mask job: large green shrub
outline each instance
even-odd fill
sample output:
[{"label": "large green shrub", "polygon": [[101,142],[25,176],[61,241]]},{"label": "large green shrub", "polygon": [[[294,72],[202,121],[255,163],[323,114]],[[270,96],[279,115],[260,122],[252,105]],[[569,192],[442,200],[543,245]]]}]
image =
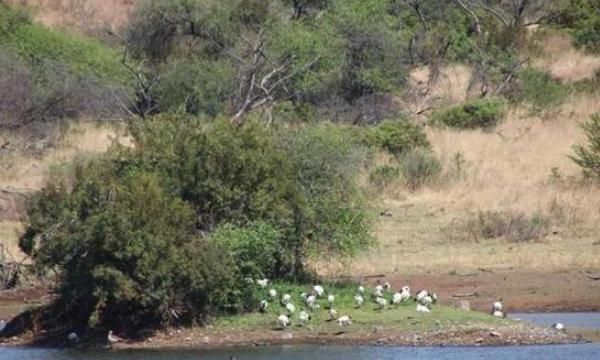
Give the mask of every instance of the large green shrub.
[{"label": "large green shrub", "polygon": [[385,121],[374,127],[370,128],[364,137],[364,141],[370,146],[389,152],[391,154],[398,156],[419,147],[428,147],[430,146],[423,128],[404,119],[392,121],[391,120]]},{"label": "large green shrub", "polygon": [[585,175],[591,177],[600,178],[600,114],[594,114],[589,121],[585,122],[582,126],[587,139],[587,143],[575,146],[574,149],[575,154],[571,158],[574,162],[582,168]]},{"label": "large green shrub", "polygon": [[489,99],[482,99],[472,100],[460,105],[455,106],[435,112],[431,119],[432,123],[460,129],[464,129],[487,128],[495,126],[502,118],[505,112],[505,103],[500,99],[493,98]]},{"label": "large green shrub", "polygon": [[600,0],[569,0],[560,10],[554,13],[549,21],[568,30],[572,33],[575,45],[579,47],[596,53],[600,52]]},{"label": "large green shrub", "polygon": [[73,178],[52,182],[36,195],[29,210],[29,226],[21,241],[21,248],[31,256],[39,270],[57,270],[61,277],[59,293],[76,320],[94,325],[114,325],[141,326],[179,321],[204,321],[208,314],[220,311],[240,311],[252,306],[252,292],[247,291],[242,279],[246,277],[297,278],[306,275],[305,264],[310,255],[344,256],[353,254],[370,244],[368,210],[355,178],[363,163],[364,152],[341,130],[333,126],[320,126],[294,130],[268,128],[251,121],[237,126],[221,119],[211,122],[198,118],[170,115],[133,122],[131,132],[136,144],[130,148],[115,147],[101,158],[76,166]]},{"label": "large green shrub", "polygon": [[28,231],[21,240],[21,248],[33,257],[38,270],[59,269],[60,283],[59,293],[72,322],[80,326],[88,321],[91,326],[109,324],[133,329],[172,321],[176,316],[190,321],[202,320],[208,309],[221,305],[212,303],[213,290],[230,286],[234,277],[228,255],[211,244],[195,236],[195,218],[193,209],[166,190],[160,178],[151,173],[127,167],[117,158],[109,157],[76,166],[72,186],[60,181],[50,182],[31,202]]},{"label": "large green shrub", "polygon": [[221,225],[211,236],[212,241],[219,245],[229,252],[232,257],[236,260],[235,264],[240,274],[246,277],[257,279],[266,277],[270,279],[276,278],[280,271],[277,267],[286,261],[282,259],[287,256],[283,250],[283,233],[268,223],[258,223],[251,223],[244,227],[238,227],[227,224]]},{"label": "large green shrub", "polygon": [[542,71],[531,68],[527,68],[519,73],[518,80],[518,93],[515,100],[524,102],[528,104],[538,111],[559,105],[564,101],[568,93],[567,88],[557,81],[552,78],[549,74]]}]

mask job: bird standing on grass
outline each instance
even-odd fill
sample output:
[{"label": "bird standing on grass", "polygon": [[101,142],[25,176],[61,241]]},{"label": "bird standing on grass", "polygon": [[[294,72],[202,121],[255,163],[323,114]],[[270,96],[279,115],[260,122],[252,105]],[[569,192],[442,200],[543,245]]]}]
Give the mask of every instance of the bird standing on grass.
[{"label": "bird standing on grass", "polygon": [[377,297],[375,301],[378,306],[379,311],[380,310],[384,309],[387,304],[387,300],[385,298],[381,297]]},{"label": "bird standing on grass", "polygon": [[416,309],[417,312],[422,313],[430,313],[431,311],[427,306],[423,305],[420,303],[418,303]]},{"label": "bird standing on grass", "polygon": [[492,310],[492,316],[500,318],[502,318],[506,317],[506,315],[503,310],[503,305],[500,298],[500,300],[493,303]]},{"label": "bird standing on grass", "polygon": [[356,305],[358,308],[362,307],[362,306],[364,302],[364,297],[361,295],[359,294],[354,297],[354,298]]},{"label": "bird standing on grass", "polygon": [[282,314],[277,318],[279,326],[284,329],[291,324],[290,323],[289,317],[283,314]]},{"label": "bird standing on grass", "polygon": [[351,317],[346,315],[339,317],[337,320],[339,326],[348,326],[352,324]]}]

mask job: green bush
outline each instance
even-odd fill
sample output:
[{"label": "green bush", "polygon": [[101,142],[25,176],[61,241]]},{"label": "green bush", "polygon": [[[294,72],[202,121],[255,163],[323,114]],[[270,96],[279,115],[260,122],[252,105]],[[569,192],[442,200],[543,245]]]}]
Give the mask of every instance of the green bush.
[{"label": "green bush", "polygon": [[287,261],[282,259],[286,256],[282,246],[283,241],[283,237],[282,233],[271,225],[264,223],[252,223],[244,227],[238,227],[227,224],[219,226],[211,236],[212,241],[226,250],[235,260],[235,264],[241,276],[256,279],[266,277],[270,279],[276,278],[280,271],[277,267]]},{"label": "green bush", "polygon": [[131,122],[134,147],[116,147],[100,158],[77,166],[72,178],[52,182],[36,195],[28,212],[29,224],[20,244],[40,270],[54,270],[60,273],[59,299],[73,314],[73,319],[91,326],[123,326],[130,327],[202,321],[210,314],[222,311],[242,311],[252,305],[252,293],[242,281],[245,276],[269,276],[273,279],[298,278],[307,275],[305,264],[310,255],[346,256],[354,254],[371,243],[369,211],[355,179],[363,165],[364,151],[348,138],[346,131],[327,125],[291,130],[267,128],[262,124],[249,121],[236,125],[227,120],[211,121],[176,114]]},{"label": "green bush", "polygon": [[462,129],[466,129],[487,128],[495,126],[503,117],[505,113],[505,104],[503,100],[495,98],[483,99],[472,100],[460,105],[451,107],[434,113],[431,119],[432,124],[444,125],[450,127]]},{"label": "green bush", "polygon": [[397,180],[402,176],[400,167],[392,165],[383,165],[377,167],[371,171],[369,175],[369,182],[377,187],[382,188],[392,183]]},{"label": "green bush", "polygon": [[191,114],[205,114],[214,117],[223,112],[226,100],[232,91],[233,79],[231,66],[225,62],[198,60],[175,60],[166,65],[157,84],[153,89],[153,95],[157,100],[160,112],[176,111],[182,109]]},{"label": "green bush", "polygon": [[407,185],[410,190],[415,190],[428,183],[436,179],[440,175],[442,168],[439,161],[431,150],[427,148],[417,148],[413,150],[405,153],[399,158],[400,167]]},{"label": "green bush", "polygon": [[569,0],[565,5],[550,18],[550,22],[556,24],[561,27],[565,28],[571,32],[576,46],[596,53],[600,52],[600,0]]},{"label": "green bush", "polygon": [[600,179],[600,113],[592,115],[590,120],[581,125],[585,133],[587,140],[587,144],[578,145],[574,147],[574,155],[570,157],[574,162],[582,168],[585,175],[592,178]]},{"label": "green bush", "polygon": [[531,68],[527,68],[519,73],[518,80],[518,93],[515,100],[527,103],[538,111],[559,105],[563,102],[568,94],[568,89],[559,82],[553,79],[548,73]]},{"label": "green bush", "polygon": [[113,325],[133,329],[173,322],[176,317],[190,321],[202,321],[208,308],[220,306],[214,302],[215,289],[231,287],[235,273],[230,271],[232,267],[229,255],[210,243],[195,236],[195,217],[193,209],[180,199],[171,195],[157,175],[133,169],[123,169],[120,160],[109,157],[76,166],[73,187],[60,181],[50,182],[31,202],[28,230],[21,240],[21,248],[33,257],[38,270],[60,269],[60,286],[58,290],[71,324],[79,326]]},{"label": "green bush", "polygon": [[364,136],[364,141],[371,147],[380,149],[394,155],[399,156],[404,153],[419,147],[428,147],[430,146],[423,128],[406,120],[405,119],[393,121],[385,121],[370,129]]}]

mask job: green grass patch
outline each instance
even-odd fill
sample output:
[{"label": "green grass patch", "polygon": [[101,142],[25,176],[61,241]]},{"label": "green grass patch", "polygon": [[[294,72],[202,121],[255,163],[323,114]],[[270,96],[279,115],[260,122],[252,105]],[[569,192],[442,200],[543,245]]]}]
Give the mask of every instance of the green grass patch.
[{"label": "green grass patch", "polygon": [[[364,305],[360,308],[356,307],[354,300],[358,288],[351,284],[323,284],[324,289],[335,296],[334,308],[337,312],[338,316],[347,315],[352,318],[352,325],[344,328],[348,332],[372,331],[374,327],[381,326],[387,330],[414,331],[425,331],[455,327],[498,326],[510,324],[510,320],[498,319],[483,313],[471,311],[465,311],[452,307],[434,304],[431,313],[427,314],[416,313],[416,305],[413,299],[399,306],[389,305],[384,310],[378,310],[371,296],[372,289],[367,289]],[[292,294],[292,302],[296,307],[296,313],[290,316],[291,324],[290,329],[301,331],[313,331],[321,333],[335,333],[341,330],[336,321],[329,321],[327,296],[318,299],[317,303],[321,306],[318,311],[311,312],[307,310],[300,296],[301,292],[309,292],[311,286],[302,286],[284,283],[270,285],[265,289],[256,289],[257,298],[268,299],[268,290],[272,288],[277,290],[278,296],[276,301],[269,300],[269,308],[265,313],[253,312],[241,315],[219,317],[215,322],[214,327],[216,331],[229,330],[247,331],[252,330],[270,330],[278,328],[277,317],[281,314],[287,314],[286,310],[280,303],[281,296],[286,293]],[[298,314],[301,310],[305,310],[311,314],[311,320],[304,326],[299,326]],[[384,295],[390,304],[393,293],[389,292]]]},{"label": "green grass patch", "polygon": [[42,66],[44,62],[50,61],[64,66],[75,73],[81,75],[92,75],[99,79],[110,83],[123,85],[129,82],[130,77],[126,70],[121,63],[121,52],[117,49],[106,46],[99,41],[82,35],[73,34],[48,28],[32,22],[25,12],[0,4],[0,47],[10,48],[19,55],[33,67]]}]

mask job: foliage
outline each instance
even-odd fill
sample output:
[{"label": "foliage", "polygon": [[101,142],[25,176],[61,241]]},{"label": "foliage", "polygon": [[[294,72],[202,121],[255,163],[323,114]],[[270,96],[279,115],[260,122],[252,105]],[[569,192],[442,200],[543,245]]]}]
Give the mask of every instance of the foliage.
[{"label": "foliage", "polygon": [[286,256],[282,246],[283,241],[282,237],[282,233],[271,225],[266,223],[252,223],[244,227],[236,227],[229,224],[224,224],[218,227],[211,236],[212,241],[223,248],[236,260],[235,264],[238,273],[245,277],[256,279],[265,277],[271,279],[276,278],[280,271],[277,266],[285,261],[281,259]]},{"label": "foliage", "polygon": [[371,171],[369,175],[369,181],[377,187],[382,188],[386,186],[395,181],[401,177],[401,171],[400,167],[392,165],[381,165],[383,166],[378,166]]},{"label": "foliage", "polygon": [[112,84],[128,85],[129,75],[121,64],[121,56],[117,50],[105,46],[98,41],[91,38],[50,29],[31,22],[28,17],[18,10],[13,9],[5,5],[0,4],[0,19],[2,24],[0,28],[0,47],[11,49],[24,59],[35,70],[45,62],[53,62],[61,64],[79,76],[92,76]]},{"label": "foliage", "polygon": [[205,114],[213,117],[223,112],[226,98],[230,94],[232,86],[232,71],[229,64],[222,62],[212,62],[200,60],[184,60],[180,61],[173,61],[166,65],[162,75],[157,84],[153,89],[153,93],[159,105],[158,111],[165,112],[175,109],[182,109],[191,114]]},{"label": "foliage", "polygon": [[518,93],[515,100],[525,102],[532,106],[535,110],[540,111],[555,106],[560,105],[565,99],[568,93],[567,88],[559,82],[551,77],[548,73],[531,68],[527,68],[519,73],[518,80]]},{"label": "foliage", "polygon": [[451,107],[434,113],[431,119],[432,123],[460,129],[464,129],[487,128],[495,126],[502,118],[505,112],[505,103],[500,99],[494,97],[489,99],[482,99],[472,100],[460,105]]},{"label": "foliage", "polygon": [[569,0],[567,4],[559,10],[554,13],[549,22],[556,24],[561,27],[565,28],[571,32],[576,46],[590,51],[596,53],[600,52],[600,0]]},{"label": "foliage", "polygon": [[38,269],[59,271],[61,278],[59,293],[69,309],[77,309],[74,318],[91,326],[116,324],[131,327],[187,321],[205,321],[207,315],[217,312],[244,311],[252,298],[242,279],[247,276],[269,276],[273,278],[300,278],[306,274],[305,262],[310,255],[325,252],[331,256],[351,255],[370,244],[368,211],[355,179],[363,163],[363,150],[347,137],[347,132],[332,126],[320,126],[294,130],[272,129],[250,121],[238,126],[222,120],[213,121],[177,115],[168,115],[132,123],[131,132],[136,145],[131,148],[116,147],[100,158],[77,166],[73,178],[54,181],[36,195],[29,210],[29,225],[20,247],[32,256]]},{"label": "foliage", "polygon": [[532,216],[527,216],[521,213],[488,211],[486,212],[479,212],[476,218],[468,221],[465,226],[473,237],[477,238],[494,239],[499,238],[503,238],[508,241],[517,243],[531,241],[540,241],[549,233],[550,221],[547,217],[541,214],[535,214]]},{"label": "foliage", "polygon": [[417,148],[402,154],[399,159],[401,169],[409,189],[415,190],[438,177],[441,172],[442,168],[439,161],[431,150],[427,148]]},{"label": "foliage", "polygon": [[587,144],[578,145],[574,147],[574,155],[570,156],[573,161],[582,168],[585,175],[591,177],[600,178],[600,114],[593,114],[589,120],[581,125],[587,138]]},{"label": "foliage", "polygon": [[72,321],[77,324],[89,322],[90,326],[106,324],[122,326],[132,329],[172,321],[175,316],[189,321],[202,319],[207,307],[212,306],[214,288],[228,286],[233,282],[228,255],[213,245],[194,236],[194,212],[186,203],[168,193],[158,177],[154,174],[126,167],[119,159],[109,157],[77,166],[72,187],[61,181],[50,182],[44,190],[37,194],[31,204],[28,231],[21,240],[21,248],[32,256],[38,270],[61,268],[60,296],[71,313]]},{"label": "foliage", "polygon": [[364,140],[372,147],[375,147],[388,152],[391,154],[398,156],[419,147],[424,147],[428,148],[430,146],[425,133],[421,127],[404,119],[393,121],[389,120],[381,123],[375,127],[371,128]]}]

